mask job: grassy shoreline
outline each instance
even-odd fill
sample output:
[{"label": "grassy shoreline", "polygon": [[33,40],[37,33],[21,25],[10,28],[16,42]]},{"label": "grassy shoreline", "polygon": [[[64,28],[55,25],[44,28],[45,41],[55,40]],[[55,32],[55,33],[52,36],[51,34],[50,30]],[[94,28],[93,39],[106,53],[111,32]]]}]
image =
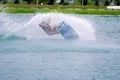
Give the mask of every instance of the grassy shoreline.
[{"label": "grassy shoreline", "polygon": [[0,12],[11,13],[31,13],[40,12],[44,13],[49,12],[59,12],[66,13],[81,14],[88,14],[103,15],[120,15],[120,10],[110,10],[109,8],[109,10],[105,8],[107,7],[103,6],[98,6],[100,7],[92,6],[87,6],[73,5],[68,5],[70,6],[66,5],[68,6],[55,5],[51,6],[52,5],[0,5]]}]

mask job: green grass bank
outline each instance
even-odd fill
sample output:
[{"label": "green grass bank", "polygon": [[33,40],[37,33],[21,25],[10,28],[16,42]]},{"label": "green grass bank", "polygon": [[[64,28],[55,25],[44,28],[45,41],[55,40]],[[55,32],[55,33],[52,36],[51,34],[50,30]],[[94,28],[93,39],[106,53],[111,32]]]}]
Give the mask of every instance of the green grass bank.
[{"label": "green grass bank", "polygon": [[67,6],[63,5],[51,5],[53,6],[49,5],[0,5],[0,12],[13,13],[32,13],[39,12],[43,13],[50,12],[58,12],[67,13],[82,14],[89,14],[104,15],[120,15],[120,10],[112,10],[108,9],[104,6],[88,6],[74,5],[65,5]]}]

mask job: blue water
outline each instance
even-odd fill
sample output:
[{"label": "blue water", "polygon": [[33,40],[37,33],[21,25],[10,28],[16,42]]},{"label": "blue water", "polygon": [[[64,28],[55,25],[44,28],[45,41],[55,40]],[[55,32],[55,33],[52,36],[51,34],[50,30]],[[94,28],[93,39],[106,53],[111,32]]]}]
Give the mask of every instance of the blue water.
[{"label": "blue water", "polygon": [[[76,41],[72,41],[64,40],[61,35],[50,36],[46,35],[36,24],[36,19],[40,17],[36,16],[35,18],[35,14],[12,14],[0,13],[0,80],[120,80],[120,16],[104,15],[106,16],[100,15],[88,15],[60,14],[59,16],[66,19],[65,17],[69,18],[68,22],[72,25],[72,24],[78,27],[76,28],[78,29],[82,29],[81,31],[82,33],[78,32],[81,30],[77,30],[77,31],[80,35],[81,39]],[[80,21],[87,24],[83,24],[76,21]],[[43,15],[48,17],[48,14]],[[68,17],[73,17],[72,19]],[[90,25],[86,23],[88,23],[89,21]],[[89,38],[85,36],[90,36]],[[94,33],[89,33],[89,32],[93,32]],[[73,18],[76,17],[78,18]],[[72,22],[70,21],[73,20]]]}]

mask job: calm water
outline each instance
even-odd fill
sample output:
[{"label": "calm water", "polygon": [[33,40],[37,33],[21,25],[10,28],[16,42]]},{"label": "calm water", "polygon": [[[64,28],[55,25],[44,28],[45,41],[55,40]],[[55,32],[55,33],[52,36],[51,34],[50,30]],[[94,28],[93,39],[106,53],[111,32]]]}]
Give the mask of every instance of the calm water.
[{"label": "calm water", "polygon": [[107,16],[99,15],[85,15],[63,14],[58,14],[60,13],[54,14],[58,16],[53,16],[53,23],[54,22],[58,22],[62,20],[66,21],[70,24],[74,26],[76,30],[79,34],[81,39],[77,41],[68,41],[63,39],[61,35],[49,36],[44,33],[39,27],[38,24],[43,17],[48,16],[52,16],[51,14],[43,14],[45,15],[33,14],[12,14],[0,13],[0,80],[120,80],[120,16],[116,16],[106,15]]}]

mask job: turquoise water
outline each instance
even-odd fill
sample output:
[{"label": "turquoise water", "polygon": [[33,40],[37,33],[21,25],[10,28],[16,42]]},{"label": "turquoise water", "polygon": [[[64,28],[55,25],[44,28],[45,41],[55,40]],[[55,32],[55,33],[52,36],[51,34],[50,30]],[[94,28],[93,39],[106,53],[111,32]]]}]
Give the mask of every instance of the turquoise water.
[{"label": "turquoise water", "polygon": [[73,25],[80,36],[81,39],[76,41],[72,41],[64,40],[62,36],[61,35],[49,36],[36,25],[42,20],[40,19],[44,18],[46,16],[52,16],[51,14],[46,14],[42,15],[36,14],[11,14],[1,13],[0,16],[0,80],[120,80],[120,26],[120,16],[116,16],[108,15],[105,16],[101,15],[85,15],[63,14],[58,14],[60,13],[55,14],[52,19],[53,22],[58,22],[61,20],[66,20],[69,24]]}]

